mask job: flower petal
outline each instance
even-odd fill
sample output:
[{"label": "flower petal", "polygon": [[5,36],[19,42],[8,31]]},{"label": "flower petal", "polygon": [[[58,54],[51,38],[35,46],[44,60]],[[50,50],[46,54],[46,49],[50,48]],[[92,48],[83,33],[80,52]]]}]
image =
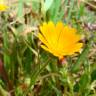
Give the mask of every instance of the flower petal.
[{"label": "flower petal", "polygon": [[42,48],[47,51],[53,54],[54,52],[44,45],[41,45]]},{"label": "flower petal", "polygon": [[0,11],[4,11],[9,7],[5,5],[3,5],[5,4],[0,4]]},{"label": "flower petal", "polygon": [[83,45],[83,43],[76,43],[76,44],[72,46],[69,50],[68,55],[71,55],[75,53],[76,52],[80,52],[80,50]]},{"label": "flower petal", "polygon": [[46,45],[49,45],[46,39],[47,38],[43,38],[45,37],[40,33],[38,33],[38,36],[41,41]]}]

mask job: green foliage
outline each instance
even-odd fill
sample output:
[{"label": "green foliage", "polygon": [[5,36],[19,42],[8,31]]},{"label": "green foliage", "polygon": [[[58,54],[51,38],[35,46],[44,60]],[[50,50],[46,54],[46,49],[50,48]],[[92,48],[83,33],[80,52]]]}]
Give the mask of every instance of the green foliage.
[{"label": "green foliage", "polygon": [[[89,0],[86,1],[82,0],[19,0],[15,2],[14,0],[13,0],[14,2],[10,2],[9,6],[10,8],[4,12],[0,12],[0,58],[1,58],[4,65],[4,71],[3,73],[0,69],[0,96],[7,96],[7,94],[11,96],[14,96],[10,92],[12,91],[15,95],[16,96],[95,96],[96,94],[96,43],[96,39],[95,41],[96,36],[95,29],[94,31],[93,25],[95,25],[96,27],[96,15],[95,17],[96,12],[94,8],[96,8],[94,4],[94,0],[92,2]],[[59,60],[57,57],[55,57],[51,54],[43,50],[40,46],[41,42],[38,40],[37,35],[39,31],[39,27],[37,27],[45,21],[50,21],[50,20],[56,23],[59,21],[61,21],[65,23],[63,24],[67,24],[77,28],[78,32],[84,36],[84,38],[79,42],[83,42],[84,45],[80,54],[69,56],[64,57],[64,62]],[[90,26],[87,25],[90,24]]]},{"label": "green foliage", "polygon": [[50,0],[45,0],[44,4],[43,7],[44,5],[44,10],[45,12],[48,11],[48,10],[52,4],[53,2],[53,0],[48,1]]}]

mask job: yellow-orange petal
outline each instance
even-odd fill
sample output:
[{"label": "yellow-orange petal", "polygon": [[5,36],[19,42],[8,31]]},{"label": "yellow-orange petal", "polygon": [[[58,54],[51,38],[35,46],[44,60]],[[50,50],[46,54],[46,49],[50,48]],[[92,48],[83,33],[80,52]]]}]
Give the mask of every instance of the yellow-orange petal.
[{"label": "yellow-orange petal", "polygon": [[40,33],[38,33],[38,38],[46,45],[48,45],[48,43],[45,37]]},{"label": "yellow-orange petal", "polygon": [[75,45],[70,48],[72,49],[69,49],[68,55],[71,55],[75,53],[76,52],[80,52],[81,47],[83,46],[83,43],[76,43]]},{"label": "yellow-orange petal", "polygon": [[42,48],[48,52],[52,53],[53,55],[53,51],[49,49],[49,48],[44,45],[41,45]]},{"label": "yellow-orange petal", "polygon": [[7,5],[1,4],[0,5],[0,11],[4,11],[9,7]]},{"label": "yellow-orange petal", "polygon": [[42,34],[49,44],[51,45],[50,34],[48,32],[48,27],[47,23],[44,22],[43,26],[40,26],[40,30]]},{"label": "yellow-orange petal", "polygon": [[41,46],[44,50],[49,51],[49,50],[45,45],[41,45]]}]

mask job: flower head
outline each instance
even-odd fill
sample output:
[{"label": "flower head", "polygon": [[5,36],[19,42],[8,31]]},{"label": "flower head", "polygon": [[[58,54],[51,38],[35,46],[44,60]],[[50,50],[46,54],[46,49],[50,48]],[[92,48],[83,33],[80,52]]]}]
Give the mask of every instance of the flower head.
[{"label": "flower head", "polygon": [[4,11],[9,7],[5,4],[5,0],[0,0],[0,11]]},{"label": "flower head", "polygon": [[43,44],[41,46],[43,49],[51,53],[55,56],[60,57],[58,58],[63,58],[63,56],[70,55],[74,54],[76,52],[80,52],[80,50],[83,44],[78,42],[81,40],[81,35],[76,33],[76,29],[70,27],[70,26],[65,25],[64,26],[62,22],[58,22],[56,25],[51,21],[47,22],[49,23],[44,22],[43,25],[40,26],[40,31],[42,31],[38,33],[38,37],[42,42]]},{"label": "flower head", "polygon": [[0,11],[5,11],[8,7],[6,5],[0,4]]}]

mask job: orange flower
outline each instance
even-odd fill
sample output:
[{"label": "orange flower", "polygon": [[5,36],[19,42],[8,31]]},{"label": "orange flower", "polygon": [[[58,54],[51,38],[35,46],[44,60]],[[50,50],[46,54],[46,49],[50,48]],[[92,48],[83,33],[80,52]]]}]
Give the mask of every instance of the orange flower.
[{"label": "orange flower", "polygon": [[54,23],[51,21],[47,23],[46,22],[42,23],[44,24],[40,26],[40,28],[41,34],[39,31],[38,36],[38,37],[42,42],[44,44],[40,46],[45,50],[48,51],[54,55],[55,56],[60,57],[58,58],[63,58],[63,56],[70,55],[74,54],[76,52],[80,52],[80,50],[83,44],[78,42],[79,40],[80,42],[81,37],[82,36],[76,33],[76,29],[72,28],[69,26],[63,25],[63,24],[62,22],[58,22],[55,26]]}]

